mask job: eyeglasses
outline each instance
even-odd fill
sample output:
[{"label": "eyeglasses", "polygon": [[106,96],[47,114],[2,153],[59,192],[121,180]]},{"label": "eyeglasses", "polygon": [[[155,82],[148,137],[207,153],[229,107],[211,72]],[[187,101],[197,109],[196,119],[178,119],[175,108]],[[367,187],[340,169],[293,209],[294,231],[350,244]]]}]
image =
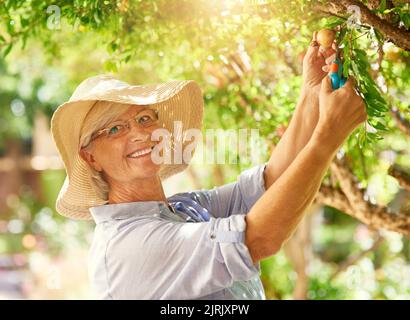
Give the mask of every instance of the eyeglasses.
[{"label": "eyeglasses", "polygon": [[129,132],[130,128],[129,121],[133,120],[139,125],[146,128],[158,123],[158,110],[150,109],[145,109],[137,114],[137,115],[125,121],[115,121],[110,124],[105,128],[99,130],[91,136],[90,142],[102,136],[113,138],[117,138],[122,136]]}]

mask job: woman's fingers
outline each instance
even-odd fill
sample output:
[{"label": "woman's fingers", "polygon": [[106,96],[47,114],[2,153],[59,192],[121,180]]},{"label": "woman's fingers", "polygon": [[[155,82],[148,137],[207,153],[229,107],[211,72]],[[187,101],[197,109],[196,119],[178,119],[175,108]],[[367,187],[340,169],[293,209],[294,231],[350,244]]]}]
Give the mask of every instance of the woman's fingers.
[{"label": "woman's fingers", "polygon": [[336,59],[336,55],[337,45],[335,40],[332,44],[332,48],[326,51],[326,53],[324,53],[328,56],[324,56],[326,65],[322,67],[322,69],[323,71],[328,73],[330,70],[330,64]]},{"label": "woman's fingers", "polygon": [[331,55],[327,58],[326,57],[325,63],[326,61],[326,65],[322,66],[322,70],[325,72],[329,72],[330,68],[329,66],[336,58],[336,54],[334,53]]},{"label": "woman's fingers", "polygon": [[[315,58],[317,58],[324,59],[326,64],[330,64],[334,59],[335,61],[337,45],[335,40],[334,42],[333,40],[332,46],[330,47],[325,48],[319,45],[317,41],[317,36],[318,32],[314,31],[312,36],[312,40],[310,45],[307,51],[307,56],[316,60]],[[324,66],[323,65],[322,70],[326,72],[324,68],[329,69]]]},{"label": "woman's fingers", "polygon": [[324,59],[326,59],[330,56],[336,53],[336,51],[332,48],[328,47],[330,48],[327,48],[320,50],[319,51],[321,55]]},{"label": "woman's fingers", "polygon": [[317,32],[314,32],[312,38],[311,42],[308,48],[306,53],[305,58],[307,58],[307,61],[309,61],[313,59],[318,56],[319,45],[317,41],[316,40],[317,36]]},{"label": "woman's fingers", "polygon": [[349,89],[355,90],[354,89],[357,85],[357,81],[354,77],[350,76],[349,76],[345,84],[345,86]]},{"label": "woman's fingers", "polygon": [[317,42],[317,36],[318,32],[316,31],[313,32],[313,36],[312,40],[316,42]]},{"label": "woman's fingers", "polygon": [[336,53],[333,53],[332,55],[327,58],[326,58],[325,62],[326,60],[326,64],[329,64],[336,59]]},{"label": "woman's fingers", "polygon": [[337,44],[334,40],[331,46],[332,47],[323,48],[325,47],[320,46],[319,51],[320,55],[325,59],[326,59],[330,56],[336,53],[337,49]]}]

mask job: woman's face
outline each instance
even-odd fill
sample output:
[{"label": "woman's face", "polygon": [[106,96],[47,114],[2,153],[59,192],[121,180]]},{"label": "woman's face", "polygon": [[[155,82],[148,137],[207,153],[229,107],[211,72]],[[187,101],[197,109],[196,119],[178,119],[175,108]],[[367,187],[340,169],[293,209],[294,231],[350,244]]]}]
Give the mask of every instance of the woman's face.
[{"label": "woman's face", "polygon": [[[143,106],[131,106],[128,110],[120,116],[113,123],[117,124],[120,121],[128,121],[129,129],[126,133],[114,138],[108,134],[103,134],[91,142],[90,148],[83,149],[80,153],[83,159],[96,170],[103,173],[103,176],[108,183],[111,181],[126,182],[138,179],[143,179],[152,177],[158,174],[161,165],[152,162],[150,149],[156,145],[159,141],[151,141],[151,135],[154,130],[160,128],[158,123],[145,127],[134,121],[134,117],[142,111],[149,108]],[[144,150],[148,151],[141,154],[136,154],[137,151],[142,151]],[[107,128],[112,127],[108,124]],[[116,132],[115,128],[112,132]]]}]

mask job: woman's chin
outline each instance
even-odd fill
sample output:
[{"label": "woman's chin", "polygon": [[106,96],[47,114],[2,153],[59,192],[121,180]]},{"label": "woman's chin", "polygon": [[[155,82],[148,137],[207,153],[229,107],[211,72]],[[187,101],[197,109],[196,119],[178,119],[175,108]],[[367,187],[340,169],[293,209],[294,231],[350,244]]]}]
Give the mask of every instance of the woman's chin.
[{"label": "woman's chin", "polygon": [[160,164],[158,164],[154,163],[150,155],[151,154],[148,154],[143,156],[135,158],[128,158],[128,162],[129,162],[131,166],[135,167],[135,166],[139,167],[141,171],[146,172],[158,172],[160,168]]}]

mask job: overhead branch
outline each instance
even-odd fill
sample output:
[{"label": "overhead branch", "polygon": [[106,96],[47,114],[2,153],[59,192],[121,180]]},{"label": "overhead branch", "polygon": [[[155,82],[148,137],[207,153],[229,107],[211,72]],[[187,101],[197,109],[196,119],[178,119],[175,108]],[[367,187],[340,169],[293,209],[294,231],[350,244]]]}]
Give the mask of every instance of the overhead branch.
[{"label": "overhead branch", "polygon": [[327,186],[322,184],[319,191],[316,196],[315,201],[318,203],[338,209],[338,210],[356,218],[354,211],[349,204],[348,200],[344,194],[341,190],[334,187]]},{"label": "overhead branch", "polygon": [[402,187],[410,192],[410,173],[406,171],[402,168],[395,164],[389,168],[388,173],[390,175],[397,179],[399,183]]},{"label": "overhead branch", "polygon": [[410,216],[403,211],[398,212],[394,212],[388,207],[380,205],[375,205],[366,200],[363,190],[359,189],[356,184],[355,177],[349,169],[346,164],[339,160],[335,160],[331,166],[331,170],[340,183],[341,189],[322,185],[316,197],[315,201],[324,205],[333,207],[357,219],[370,227],[377,229],[384,229],[397,232],[410,237]]},{"label": "overhead branch", "polygon": [[368,225],[377,229],[382,228],[398,232],[410,236],[410,216],[402,212],[394,212],[389,208],[385,206],[372,204],[371,202],[367,201],[363,189],[358,188],[356,178],[344,160],[335,159],[331,164],[330,168],[334,173],[340,183],[341,189],[345,195],[351,207],[355,213],[358,219]]},{"label": "overhead branch", "polygon": [[345,16],[349,14],[348,7],[353,6],[360,8],[360,18],[361,22],[375,28],[388,40],[392,42],[399,47],[407,51],[410,51],[410,32],[403,28],[394,25],[389,21],[378,16],[374,13],[365,5],[361,2],[356,0],[330,0],[325,3],[313,5],[314,10],[336,16]]},{"label": "overhead branch", "polygon": [[[381,0],[367,0],[367,5],[370,10],[375,10],[379,9],[381,4]],[[394,12],[391,12],[387,13],[381,14],[381,18],[382,18],[388,21],[392,24],[395,25],[397,21],[396,21]],[[386,0],[385,3],[385,9],[390,9],[394,8],[394,5],[392,1],[390,0]]]}]

